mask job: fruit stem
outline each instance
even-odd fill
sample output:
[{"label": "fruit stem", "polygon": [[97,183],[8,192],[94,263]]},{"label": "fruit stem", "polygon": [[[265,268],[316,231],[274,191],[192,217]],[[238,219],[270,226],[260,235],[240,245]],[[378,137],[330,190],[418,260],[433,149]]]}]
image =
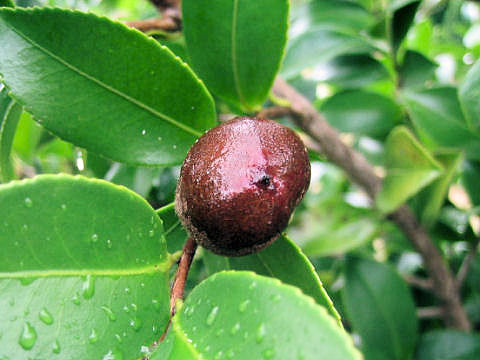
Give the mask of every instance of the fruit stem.
[{"label": "fruit stem", "polygon": [[183,299],[183,295],[189,270],[195,254],[197,247],[197,243],[190,236],[183,247],[182,254],[178,263],[178,267],[174,282],[172,286],[170,298],[170,317],[164,331],[162,335],[158,341],[154,343],[154,346],[163,341],[166,335],[171,324],[172,318],[175,314],[176,310],[176,299]]},{"label": "fruit stem", "polygon": [[195,240],[191,237],[189,237],[183,249],[180,259],[175,279],[172,287],[170,299],[170,310],[171,316],[175,315],[175,304],[177,299],[182,299],[189,270],[195,254],[197,248],[197,244]]}]

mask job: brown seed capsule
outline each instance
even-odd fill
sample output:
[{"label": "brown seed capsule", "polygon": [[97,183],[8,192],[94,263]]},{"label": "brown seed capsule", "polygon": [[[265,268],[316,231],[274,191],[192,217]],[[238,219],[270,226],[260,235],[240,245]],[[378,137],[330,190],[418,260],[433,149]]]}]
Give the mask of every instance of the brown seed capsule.
[{"label": "brown seed capsule", "polygon": [[241,256],[257,252],[273,242],[287,225],[292,212],[301,200],[309,185],[310,179],[310,165],[306,149],[299,137],[289,128],[270,120],[242,117],[238,117],[222,124],[204,134],[191,148],[182,167],[176,191],[176,212],[190,234],[199,244],[217,254],[229,256]]}]

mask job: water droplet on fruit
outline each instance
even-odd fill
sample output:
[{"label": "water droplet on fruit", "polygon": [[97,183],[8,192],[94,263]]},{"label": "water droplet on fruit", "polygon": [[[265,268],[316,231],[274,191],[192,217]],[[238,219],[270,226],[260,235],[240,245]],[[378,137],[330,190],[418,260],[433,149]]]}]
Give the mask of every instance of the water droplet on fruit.
[{"label": "water droplet on fruit", "polygon": [[39,313],[39,318],[44,324],[49,325],[53,324],[54,319],[50,312],[44,307]]},{"label": "water droplet on fruit", "polygon": [[207,325],[211,326],[215,320],[217,316],[219,309],[218,305],[217,307],[216,305],[211,311],[207,317],[206,322]]},{"label": "water droplet on fruit", "polygon": [[26,322],[23,327],[19,340],[19,344],[23,349],[28,350],[32,349],[37,339],[37,335],[36,331],[32,325],[28,322]]},{"label": "water droplet on fruit", "polygon": [[25,201],[25,206],[29,208],[31,208],[33,206],[33,202],[28,196],[26,199],[25,197],[24,203]]}]

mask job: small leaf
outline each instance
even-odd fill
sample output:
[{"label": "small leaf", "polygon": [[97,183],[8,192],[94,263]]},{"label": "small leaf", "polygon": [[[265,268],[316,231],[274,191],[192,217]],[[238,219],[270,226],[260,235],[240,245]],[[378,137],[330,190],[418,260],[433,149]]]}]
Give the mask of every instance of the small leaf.
[{"label": "small leaf", "polygon": [[385,265],[374,261],[363,259],[350,259],[347,263],[345,285],[343,292],[344,303],[348,317],[352,323],[354,330],[360,335],[363,348],[385,355],[385,359],[396,360],[403,360],[409,358],[414,349],[418,335],[418,327],[415,306],[411,295],[407,286],[397,273]]},{"label": "small leaf", "polygon": [[414,19],[417,10],[421,2],[420,0],[393,0],[389,6],[389,11],[391,12],[389,25],[391,34],[391,46],[393,47],[394,53],[396,53],[407,33]]},{"label": "small leaf", "polygon": [[0,0],[0,7],[13,7],[11,8],[15,7],[15,5],[13,1],[14,0]]},{"label": "small leaf", "polygon": [[480,130],[480,61],[477,61],[475,65],[470,69],[465,78],[459,89],[459,97],[467,118],[469,126],[477,131]]},{"label": "small leaf", "polygon": [[457,173],[458,169],[462,162],[463,158],[462,154],[457,152],[436,155],[436,159],[445,167],[445,172],[429,186],[420,193],[416,202],[419,205],[421,214],[421,222],[428,228],[432,226],[436,221],[447,194],[450,185]]},{"label": "small leaf", "polygon": [[215,1],[183,0],[183,7],[184,32],[188,51],[194,68],[212,91],[221,98],[247,111],[258,109],[265,102],[280,64],[285,47],[289,4],[288,0],[233,0]]},{"label": "small leaf", "polygon": [[178,359],[172,353],[182,346],[196,355],[187,358],[200,359],[229,358],[240,360],[259,359],[302,359],[309,360],[318,359],[341,360],[361,359],[361,355],[355,349],[349,337],[326,312],[324,308],[318,305],[294,287],[282,284],[277,280],[264,277],[248,272],[235,272],[231,271],[218,273],[210,277],[195,288],[186,300],[180,312],[173,318],[173,326],[169,333],[165,342],[160,345],[152,360]]},{"label": "small leaf", "polygon": [[313,266],[308,259],[301,251],[296,244],[284,235],[266,248],[258,253],[242,257],[227,257],[219,256],[209,252],[205,252],[205,261],[210,274],[224,270],[249,270],[261,275],[273,277],[278,279],[285,283],[298,287],[306,294],[314,298],[317,303],[325,307],[342,327],[340,317],[327,293],[324,288]]},{"label": "small leaf", "polygon": [[387,175],[383,182],[383,186],[381,192],[377,195],[376,202],[378,208],[385,213],[389,213],[393,211],[409,198],[415,194],[439,176],[442,172],[443,168],[414,137],[408,129],[402,126],[394,129],[387,139],[386,150],[386,165]]},{"label": "small leaf", "polygon": [[14,181],[0,187],[0,285],[2,292],[0,299],[0,318],[7,320],[0,323],[0,347],[2,356],[14,359],[38,358],[47,359],[60,353],[60,358],[100,359],[113,354],[130,359],[139,358],[141,346],[148,346],[159,337],[168,319],[169,311],[168,261],[162,223],[148,203],[133,192],[103,181],[63,175],[42,175],[32,180]]},{"label": "small leaf", "polygon": [[306,68],[325,63],[340,55],[364,54],[372,51],[374,48],[370,43],[358,36],[336,30],[320,28],[322,29],[312,29],[292,39],[289,43],[281,71],[283,77],[287,78],[291,78],[297,75]]},{"label": "small leaf", "polygon": [[424,144],[433,149],[440,147],[456,149],[464,149],[468,158],[480,159],[480,136],[472,132],[468,127],[463,115],[458,98],[457,89],[448,87],[441,88],[427,89],[415,91],[404,91],[403,97],[407,105],[407,109],[411,116],[416,131]]},{"label": "small leaf", "polygon": [[188,234],[181,223],[175,212],[174,203],[172,203],[157,210],[157,213],[161,218],[164,224],[165,236],[167,240],[167,244],[168,252],[171,253],[182,250],[188,238]]},{"label": "small leaf", "polygon": [[12,93],[12,97],[25,107],[44,127],[63,139],[114,160],[134,164],[180,164],[190,147],[198,136],[214,125],[216,116],[213,101],[203,85],[188,67],[168,50],[139,32],[95,15],[66,10],[46,8],[26,9],[12,9],[2,8],[0,12],[0,43],[6,44],[0,53],[0,72]]},{"label": "small leaf", "polygon": [[461,175],[461,179],[464,186],[467,191],[474,206],[480,206],[480,188],[478,185],[478,179],[480,179],[480,163],[475,161],[469,161],[464,163],[464,167]]},{"label": "small leaf", "polygon": [[422,87],[426,81],[433,78],[437,64],[422,54],[418,52],[410,50],[407,50],[399,70],[401,86],[409,88]]},{"label": "small leaf", "polygon": [[10,154],[17,126],[22,110],[21,106],[11,99],[8,95],[7,89],[3,88],[0,92],[0,182],[8,182],[14,178],[13,168],[10,159]]},{"label": "small leaf", "polygon": [[368,135],[366,136],[381,138],[387,135],[394,126],[399,123],[402,115],[399,107],[395,102],[388,98],[379,94],[360,90],[351,90],[337,93],[322,103],[320,110],[325,116],[328,122],[339,131],[353,133],[357,135]]},{"label": "small leaf", "polygon": [[480,358],[480,337],[476,334],[469,334],[457,331],[449,330],[442,330],[440,331],[435,331],[424,334],[421,339],[416,352],[415,360],[475,360]]},{"label": "small leaf", "polygon": [[375,18],[365,8],[358,4],[349,1],[329,0],[323,0],[321,1],[311,1],[297,8],[292,17],[291,24],[291,32],[296,34],[310,28],[319,26],[333,28],[348,30],[357,32],[364,30],[373,25]]},{"label": "small leaf", "polygon": [[336,57],[330,61],[323,67],[320,69],[325,69],[324,81],[328,82],[343,88],[358,88],[377,81],[388,78],[388,73],[384,65],[369,55],[364,54],[352,55],[347,54]]}]

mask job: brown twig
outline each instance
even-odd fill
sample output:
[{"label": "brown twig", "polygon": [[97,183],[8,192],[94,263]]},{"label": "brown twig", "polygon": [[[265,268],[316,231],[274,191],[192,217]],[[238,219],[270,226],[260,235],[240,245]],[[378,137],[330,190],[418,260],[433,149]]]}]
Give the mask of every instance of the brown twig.
[{"label": "brown twig", "polygon": [[458,271],[456,279],[458,288],[460,289],[465,280],[477,254],[480,243],[480,237],[477,237],[471,245],[469,251],[465,257]]},{"label": "brown twig", "polygon": [[417,314],[418,318],[423,319],[435,318],[439,318],[443,316],[444,314],[444,309],[441,307],[423,307],[417,309]]},{"label": "brown twig", "polygon": [[175,32],[181,30],[179,23],[170,17],[164,17],[160,18],[155,18],[151,19],[134,21],[126,22],[127,26],[134,28],[142,32],[162,31],[167,32]]},{"label": "brown twig", "polygon": [[431,279],[425,279],[410,275],[406,275],[408,276],[404,276],[404,280],[409,284],[418,288],[429,291],[433,290],[433,283]]},{"label": "brown twig", "polygon": [[[307,99],[282,79],[277,78],[274,84],[273,91],[277,96],[286,100],[290,103],[291,114],[294,121],[312,138],[318,142],[324,153],[333,163],[342,168],[350,178],[364,189],[373,200],[381,187],[381,178],[376,175],[373,168],[363,156],[342,142],[338,132],[330,126],[326,120],[320,115]],[[433,283],[433,289],[437,296],[443,301],[445,306],[444,319],[447,325],[464,330],[471,330],[471,325],[462,306],[455,278],[444,262],[440,253],[424,229],[419,223],[409,208],[404,205],[389,216],[405,234],[422,256],[425,266],[429,273]]]}]

